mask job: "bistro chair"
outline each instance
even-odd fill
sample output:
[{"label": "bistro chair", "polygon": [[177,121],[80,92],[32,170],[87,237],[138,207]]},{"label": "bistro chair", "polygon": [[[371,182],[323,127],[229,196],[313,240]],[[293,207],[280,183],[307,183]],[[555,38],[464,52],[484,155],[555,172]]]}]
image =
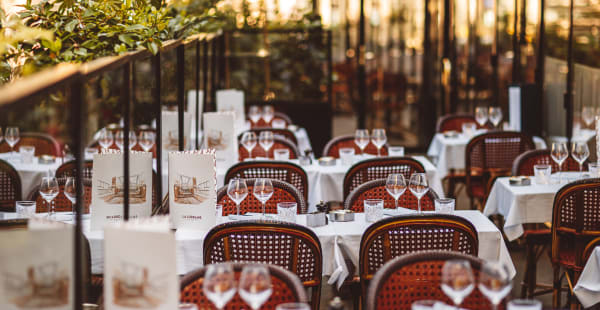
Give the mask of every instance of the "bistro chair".
[{"label": "bistro chair", "polygon": [[483,128],[487,129],[491,129],[489,125],[485,124],[484,126],[480,126],[476,121],[475,116],[468,114],[450,114],[442,116],[438,120],[436,126],[436,132],[441,133],[449,131],[453,131],[462,132],[462,125],[466,123],[473,123],[477,124],[477,128],[479,129]]},{"label": "bistro chair", "polygon": [[273,119],[268,123],[265,122],[261,117],[257,123],[258,124],[252,124],[252,128],[258,128],[271,127],[272,125],[273,120],[279,119],[284,121],[286,127],[292,124],[294,124],[293,123],[290,117],[286,114],[282,112],[275,111]]},{"label": "bistro chair", "polygon": [[584,249],[582,261],[587,263],[588,260],[595,248],[600,246],[600,237],[597,238],[589,242]]},{"label": "bistro chair", "polygon": [[[296,275],[285,269],[274,265],[265,265],[268,269],[270,275],[272,287],[272,292],[268,299],[261,307],[261,309],[275,309],[277,305],[284,303],[295,302],[306,303],[308,300],[302,283]],[[207,267],[202,267],[187,274],[181,279],[180,286],[180,302],[196,304],[200,309],[205,309],[206,307],[215,308],[211,301],[207,298],[203,291],[203,282]],[[249,307],[243,300],[237,292],[223,309],[244,309]],[[239,282],[243,267],[248,264],[241,263],[234,263],[233,266],[236,282]]]},{"label": "bistro chair", "polygon": [[28,219],[2,219],[4,220],[0,220],[0,231],[15,230],[27,230],[28,228]]},{"label": "bistro chair", "polygon": [[[35,147],[35,156],[48,155],[58,157],[62,157],[62,154],[60,144],[51,136],[47,134],[43,133],[24,132],[20,134],[19,140],[17,144],[15,145],[14,150],[18,152],[20,146],[26,145]],[[0,144],[0,153],[9,152],[11,149],[7,142],[5,141]]]},{"label": "bistro chair", "polygon": [[[323,156],[328,156],[336,158],[339,158],[339,148],[354,148],[356,154],[362,154],[362,152],[359,148],[354,141],[354,135],[342,135],[334,138],[327,143],[324,148],[323,152]],[[373,155],[377,155],[377,149],[375,145],[370,142],[365,148],[364,153]],[[389,146],[387,142],[380,150],[380,154],[383,156],[388,156],[388,148]]]},{"label": "bistro chair", "polygon": [[[246,131],[244,132],[254,132],[258,138],[260,134],[260,133],[264,131],[269,131],[273,132],[274,137],[277,137],[286,139],[293,143],[293,144],[297,146],[298,144],[297,138],[296,136],[291,130],[283,128],[272,128],[269,127],[265,128],[253,128]],[[244,133],[241,133],[238,137],[238,141],[241,141],[241,139]]]},{"label": "bistro chair", "polygon": [[343,197],[346,198],[354,189],[368,181],[378,179],[387,178],[389,174],[398,173],[403,174],[406,180],[410,180],[410,176],[414,173],[425,173],[425,170],[422,164],[418,161],[409,157],[379,157],[361,161],[355,164],[346,172],[343,183]]},{"label": "bistro chair", "polygon": [[15,212],[15,202],[22,200],[22,184],[20,176],[14,167],[4,160],[0,160],[0,211],[7,212]]},{"label": "bistro chair", "polygon": [[451,251],[476,256],[478,255],[478,234],[473,224],[464,218],[455,215],[433,214],[416,215],[387,218],[376,222],[367,228],[363,235],[361,240],[359,262],[359,271],[363,293],[366,293],[368,283],[383,265],[394,258],[411,253],[430,250],[445,251]]},{"label": "bistro chair", "polygon": [[[277,214],[277,202],[296,202],[298,215],[307,213],[308,208],[307,204],[299,190],[289,183],[275,179],[271,179],[274,190],[273,196],[266,202],[266,213],[271,214]],[[248,196],[240,203],[240,214],[244,214],[248,212],[258,213],[262,213],[262,203],[254,197],[253,192],[255,179],[245,179],[248,189]],[[217,204],[221,204],[223,208],[222,215],[225,216],[232,214],[237,214],[236,204],[227,196],[227,184],[217,191]]]},{"label": "bistro chair", "polygon": [[321,244],[313,230],[305,226],[284,222],[255,220],[257,221],[241,221],[225,223],[212,228],[205,237],[203,249],[204,264],[212,264],[230,261],[235,262],[257,262],[277,265],[290,271],[298,276],[305,288],[311,288],[311,301],[312,309],[319,309],[323,261]]},{"label": "bistro chair", "polygon": [[[472,255],[448,251],[424,251],[404,255],[396,258],[387,263],[376,272],[369,286],[366,296],[366,310],[410,310],[413,302],[426,299],[431,300],[438,300],[450,305],[453,304],[441,289],[441,271],[445,261],[456,259],[465,260],[469,262],[477,281],[484,261]],[[484,310],[493,308],[487,298],[481,293],[476,285],[471,294],[465,298],[460,307],[466,309]],[[499,307],[504,308],[504,301]]]},{"label": "bistro chair", "polygon": [[[73,206],[70,200],[65,196],[64,191],[64,186],[66,182],[66,178],[57,178],[58,183],[60,191],[53,201],[55,208],[55,212],[70,212],[73,210]],[[28,200],[36,202],[36,213],[43,213],[48,212],[48,204],[39,193],[40,186],[36,185],[29,195]],[[92,193],[92,183],[91,179],[84,179],[83,182],[84,189],[83,194],[84,202],[83,209],[83,213],[86,214],[90,213],[90,209]]]},{"label": "bistro chair", "polygon": [[[537,150],[538,149],[524,152],[515,159],[512,168],[512,176],[534,176],[534,165],[551,165],[553,173],[559,171],[558,164],[551,159],[551,151],[548,149],[543,149]],[[562,165],[561,171],[579,171],[579,164],[570,155]],[[587,170],[588,159],[583,165],[583,170]]]},{"label": "bistro chair", "polygon": [[509,175],[514,161],[520,154],[536,148],[535,147],[531,137],[519,132],[505,131],[493,131],[473,137],[466,146],[465,159],[466,187],[470,201],[471,209],[474,209],[477,201],[480,205],[484,204],[491,186],[496,177]]},{"label": "bistro chair", "polygon": [[[64,163],[60,165],[57,169],[55,173],[56,178],[75,177],[76,173],[76,161],[72,160]],[[85,160],[83,163],[83,179],[92,179],[93,164],[93,160]]]},{"label": "bistro chair", "polygon": [[[344,202],[344,208],[357,212],[364,212],[364,199],[382,199],[384,202],[384,208],[393,209],[395,208],[395,201],[392,196],[390,196],[386,189],[386,179],[377,179],[366,182],[354,189],[346,198]],[[398,200],[398,206],[404,208],[415,210],[418,210],[418,204],[417,199],[408,188]],[[435,211],[435,201],[438,197],[437,193],[430,187],[426,194],[421,199],[421,205],[422,211]]]},{"label": "bistro chair", "polygon": [[[275,136],[274,139],[274,143],[267,153],[265,151],[258,142],[252,150],[252,158],[260,157],[264,157],[273,158],[274,156],[273,154],[275,149],[288,149],[290,154],[290,159],[296,159],[300,157],[300,153],[297,147],[294,143],[287,139]],[[243,161],[247,158],[250,158],[248,151],[244,148],[241,142],[238,147],[239,161]]]},{"label": "bistro chair", "polygon": [[[553,307],[558,308],[560,304],[563,277],[566,277],[570,288],[577,282],[586,262],[583,258],[586,247],[590,242],[600,236],[600,177],[572,182],[562,187],[555,196],[553,209],[552,228],[552,251],[553,275],[554,282],[553,287]],[[571,305],[575,298],[572,298],[572,292],[568,290],[569,301]],[[560,274],[563,269],[565,274]]]},{"label": "bistro chair", "polygon": [[308,179],[306,171],[298,165],[290,162],[282,161],[247,161],[235,164],[228,169],[225,175],[224,184],[227,185],[231,179],[236,178],[250,179],[255,178],[268,178],[275,179],[286,182],[292,185],[301,192],[305,201],[308,201]]}]

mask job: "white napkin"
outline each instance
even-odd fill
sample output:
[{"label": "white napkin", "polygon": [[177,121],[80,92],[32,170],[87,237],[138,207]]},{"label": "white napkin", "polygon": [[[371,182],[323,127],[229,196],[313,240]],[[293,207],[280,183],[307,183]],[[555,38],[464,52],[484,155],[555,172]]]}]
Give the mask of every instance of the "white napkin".
[{"label": "white napkin", "polygon": [[328,284],[333,285],[335,282],[338,289],[339,290],[348,276],[349,274],[348,268],[345,263],[344,258],[341,252],[341,247],[339,243],[339,236],[335,236],[334,243],[334,256],[336,268],[332,273],[328,281]]},{"label": "white napkin", "polygon": [[585,308],[589,307],[599,302],[600,302],[600,246],[595,248],[587,262],[581,275],[574,289],[574,293]]}]

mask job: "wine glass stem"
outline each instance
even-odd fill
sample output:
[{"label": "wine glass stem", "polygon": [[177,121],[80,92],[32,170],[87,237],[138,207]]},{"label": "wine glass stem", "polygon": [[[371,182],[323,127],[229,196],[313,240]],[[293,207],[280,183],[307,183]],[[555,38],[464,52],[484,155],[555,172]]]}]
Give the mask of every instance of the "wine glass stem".
[{"label": "wine glass stem", "polygon": [[252,159],[252,152],[253,148],[249,149],[249,158]]},{"label": "wine glass stem", "polygon": [[418,212],[419,214],[422,213],[421,210],[421,206],[420,202],[421,198],[419,196],[418,199]]},{"label": "wine glass stem", "polygon": [[395,209],[398,210],[398,200],[396,197],[395,202]]},{"label": "wine glass stem", "polygon": [[263,202],[262,209],[262,216],[265,217],[266,211],[266,202]]},{"label": "wine glass stem", "polygon": [[237,216],[241,215],[240,214],[240,205],[238,202],[236,205],[237,212]]},{"label": "wine glass stem", "polygon": [[380,147],[378,147],[377,150],[377,156],[380,157],[381,156],[380,153]]}]

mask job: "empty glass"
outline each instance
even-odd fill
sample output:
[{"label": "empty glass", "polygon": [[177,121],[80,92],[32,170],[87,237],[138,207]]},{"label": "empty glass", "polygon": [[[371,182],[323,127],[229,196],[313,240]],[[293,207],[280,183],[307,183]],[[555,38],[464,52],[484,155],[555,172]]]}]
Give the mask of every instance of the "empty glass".
[{"label": "empty glass", "polygon": [[262,115],[263,120],[267,123],[265,124],[270,124],[270,123],[274,116],[274,110],[273,106],[269,105],[265,105],[263,108]]},{"label": "empty glass", "polygon": [[257,265],[248,265],[243,268],[239,284],[239,293],[241,298],[254,310],[258,310],[268,299],[272,293],[272,287],[270,275],[268,270],[265,266]]},{"label": "empty glass", "polygon": [[257,143],[257,137],[255,133],[250,131],[248,131],[243,133],[241,140],[242,146],[247,150],[249,154],[249,158],[252,158],[252,151],[256,145]]},{"label": "empty glass", "polygon": [[255,105],[251,105],[249,108],[248,112],[248,116],[250,120],[253,125],[256,125],[260,119],[262,115],[260,108],[261,107],[259,107]]},{"label": "empty glass", "polygon": [[49,218],[53,217],[55,212],[54,207],[53,201],[55,197],[59,194],[59,188],[57,180],[55,177],[43,177],[40,185],[39,192],[42,197],[46,202],[47,208],[48,213],[47,214]]},{"label": "empty glass", "polygon": [[255,180],[253,192],[254,197],[262,203],[262,218],[266,217],[266,203],[272,196],[274,192],[273,186],[271,180],[266,178],[260,178]]},{"label": "empty glass", "polygon": [[474,135],[476,131],[477,125],[478,124],[474,123],[468,122],[470,123],[463,123],[462,126],[462,131],[465,136],[470,137]]},{"label": "empty glass", "polygon": [[[122,151],[123,151],[124,145],[124,131],[118,131],[116,134],[115,138],[115,142],[118,148]],[[129,131],[128,136],[129,134],[129,150],[130,150],[135,146],[137,142],[137,139],[134,131]]]},{"label": "empty glass", "polygon": [[387,176],[386,185],[386,189],[389,194],[394,198],[395,202],[395,209],[398,209],[398,202],[399,198],[403,195],[407,188],[406,181],[403,174],[391,174]]},{"label": "empty glass", "polygon": [[21,218],[31,218],[35,214],[36,208],[36,202],[34,201],[16,201],[15,206],[16,211],[17,215]]},{"label": "empty glass", "polygon": [[389,156],[397,157],[401,157],[405,156],[405,148],[402,146],[391,146],[388,148],[388,152]]},{"label": "empty glass", "polygon": [[368,130],[364,129],[357,129],[355,132],[355,143],[359,148],[360,149],[362,154],[364,154],[364,150],[369,143],[370,141],[369,134]]},{"label": "empty glass", "polygon": [[237,211],[237,215],[240,216],[240,205],[242,201],[246,198],[248,194],[248,190],[247,185],[244,179],[237,178],[231,179],[228,185],[227,193],[229,198],[236,204]]},{"label": "empty glass", "polygon": [[75,212],[74,207],[75,207],[76,199],[76,179],[73,177],[67,177],[67,178],[63,191],[66,197],[68,198],[72,205],[72,213],[74,216]]},{"label": "empty glass", "polygon": [[590,177],[595,178],[599,178],[600,176],[600,165],[597,163],[588,163],[588,168],[590,175]]},{"label": "empty glass", "polygon": [[417,196],[418,202],[418,213],[421,213],[421,202],[420,204],[421,199],[426,193],[429,190],[427,178],[425,173],[412,173],[409,183],[409,188],[413,195]]},{"label": "empty glass", "polygon": [[475,119],[481,128],[482,127],[487,123],[488,119],[488,109],[485,107],[476,107],[475,110]]},{"label": "empty glass", "polygon": [[272,146],[273,146],[274,142],[274,136],[273,132],[269,131],[262,131],[259,136],[259,143],[261,147],[265,150],[266,154],[267,158],[268,157],[269,151]]},{"label": "empty glass", "polygon": [[383,217],[384,201],[381,199],[365,199],[363,203],[364,207],[365,218],[367,222],[375,222],[379,220]]},{"label": "empty glass", "polygon": [[232,299],[236,291],[234,271],[231,265],[227,263],[223,263],[221,264],[216,264],[208,265],[204,278],[203,285],[203,291],[207,298],[219,309],[223,309],[228,302]]},{"label": "empty glass", "polygon": [[14,147],[18,142],[20,140],[19,129],[18,127],[7,127],[6,130],[4,138],[9,145],[14,156]]},{"label": "empty glass", "polygon": [[197,305],[192,303],[180,303],[178,307],[178,310],[198,310]]},{"label": "empty glass", "polygon": [[138,140],[140,145],[145,152],[150,152],[155,142],[155,133],[150,131],[141,131],[139,134],[139,138]]},{"label": "empty glass", "polygon": [[24,145],[19,147],[19,153],[21,157],[22,162],[25,164],[29,164],[33,163],[33,159],[35,156],[35,146]]},{"label": "empty glass", "polygon": [[295,202],[278,202],[277,205],[277,211],[279,219],[286,221],[295,223],[296,221],[297,207],[297,203]]},{"label": "empty glass", "polygon": [[108,150],[112,145],[114,141],[113,139],[114,139],[113,135],[111,131],[105,128],[103,128],[99,133],[98,142],[104,151]]},{"label": "empty glass", "polygon": [[353,148],[340,148],[339,151],[339,156],[342,164],[345,165],[352,165],[354,161],[355,149]]},{"label": "empty glass", "polygon": [[448,214],[452,214],[454,212],[455,208],[455,199],[453,198],[439,198],[435,200],[435,209],[436,213]]},{"label": "empty glass", "polygon": [[291,159],[290,158],[290,153],[289,149],[274,149],[273,156],[274,154],[274,160],[279,160],[283,161]]},{"label": "empty glass", "polygon": [[590,153],[587,143],[583,142],[573,142],[572,147],[571,154],[574,159],[578,162],[580,173],[583,169],[583,164],[587,159],[589,157]]},{"label": "empty glass", "polygon": [[311,309],[309,305],[305,303],[285,303],[276,306],[275,310],[309,310]]},{"label": "empty glass", "polygon": [[525,299],[514,299],[510,301],[509,301],[507,305],[507,310],[541,310],[542,308],[542,304],[541,302],[537,300]]},{"label": "empty glass", "polygon": [[387,140],[385,129],[374,129],[372,132],[371,138],[371,142],[376,146],[377,150],[377,156],[381,156],[380,149],[386,144]]},{"label": "empty glass", "polygon": [[452,300],[457,308],[469,294],[473,291],[475,284],[473,273],[469,262],[465,260],[449,260],[444,263],[442,270],[442,276],[441,287],[443,292]]},{"label": "empty glass", "polygon": [[557,163],[559,170],[559,183],[563,182],[562,181],[562,163],[568,158],[569,154],[567,146],[565,142],[553,142],[552,144],[551,153],[551,157],[553,161]]},{"label": "empty glass", "polygon": [[489,114],[489,119],[494,126],[496,128],[497,128],[501,121],[503,116],[502,113],[502,111],[500,107],[491,107],[490,106],[488,116]]},{"label": "empty glass", "polygon": [[540,164],[538,165],[534,165],[534,176],[536,184],[542,184],[540,185],[548,184],[550,183],[551,173],[551,165]]},{"label": "empty glass", "polygon": [[273,118],[271,127],[273,128],[284,129],[286,126],[286,122],[284,120],[280,119],[274,119]]},{"label": "empty glass", "polygon": [[509,270],[507,266],[500,262],[494,262],[486,261],[483,265],[479,277],[479,282],[478,287],[482,294],[488,298],[492,304],[494,310],[495,310],[500,303],[509,293],[512,287],[511,279]]},{"label": "empty glass", "polygon": [[589,106],[584,106],[582,109],[582,118],[587,128],[591,127],[592,123],[594,120],[594,114],[595,112],[593,107]]}]

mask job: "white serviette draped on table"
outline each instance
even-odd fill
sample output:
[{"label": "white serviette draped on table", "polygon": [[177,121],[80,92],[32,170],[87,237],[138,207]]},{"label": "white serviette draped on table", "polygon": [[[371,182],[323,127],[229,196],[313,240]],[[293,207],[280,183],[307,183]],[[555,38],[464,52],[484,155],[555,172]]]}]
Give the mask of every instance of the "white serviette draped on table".
[{"label": "white serviette draped on table", "polygon": [[586,264],[574,289],[574,293],[585,308],[590,307],[600,302],[600,246],[597,246],[592,252]]}]

